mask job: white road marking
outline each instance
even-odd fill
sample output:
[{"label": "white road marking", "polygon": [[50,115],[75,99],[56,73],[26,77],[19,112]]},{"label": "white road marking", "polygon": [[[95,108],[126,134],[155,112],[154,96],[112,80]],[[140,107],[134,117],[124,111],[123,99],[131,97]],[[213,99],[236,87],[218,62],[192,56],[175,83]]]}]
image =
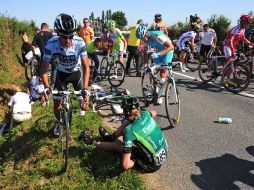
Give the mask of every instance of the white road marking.
[{"label": "white road marking", "polygon": [[[174,74],[187,78],[197,81],[202,82],[202,80],[200,78],[189,76],[185,74],[173,71]],[[239,92],[241,93],[237,93],[243,96],[254,98],[254,95],[252,94],[251,94],[244,92]],[[220,86],[220,85],[213,82],[208,82],[208,83],[213,85],[217,87],[223,88],[225,87]]]}]

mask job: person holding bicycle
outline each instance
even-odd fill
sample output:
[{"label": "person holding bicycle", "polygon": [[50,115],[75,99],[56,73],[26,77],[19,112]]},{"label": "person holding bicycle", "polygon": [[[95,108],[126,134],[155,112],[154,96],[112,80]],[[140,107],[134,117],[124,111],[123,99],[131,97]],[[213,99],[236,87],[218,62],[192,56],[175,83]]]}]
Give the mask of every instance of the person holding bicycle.
[{"label": "person holding bicycle", "polygon": [[113,41],[113,45],[111,53],[112,52],[119,52],[119,60],[122,64],[123,62],[123,54],[126,53],[127,45],[127,43],[124,37],[119,29],[115,27],[116,24],[114,20],[109,20],[107,25],[109,30],[108,30],[107,34],[107,38]]},{"label": "person holding bicycle", "polygon": [[97,54],[96,50],[106,51],[106,49],[101,38],[96,38],[96,39],[91,41],[87,44],[86,49],[88,56],[89,59],[93,60],[95,64],[95,68],[93,74],[93,76],[90,76],[93,82],[96,78],[96,77],[100,77],[98,75],[99,64],[100,64]]},{"label": "person holding bicycle", "polygon": [[228,63],[237,59],[237,57],[235,54],[237,49],[236,48],[237,45],[240,40],[244,41],[242,42],[248,45],[254,46],[254,44],[249,41],[245,36],[245,30],[248,25],[252,23],[252,19],[251,16],[242,14],[239,20],[239,21],[238,25],[233,27],[227,34],[223,44],[223,51],[226,58],[227,63]]},{"label": "person holding bicycle", "polygon": [[[147,44],[151,46],[152,48],[156,48],[157,52],[153,53],[152,55],[153,63],[156,64],[163,64],[163,66],[160,72],[161,81],[159,82],[163,83],[165,82],[168,75],[168,69],[167,69],[172,61],[174,51],[174,47],[170,38],[162,32],[160,31],[147,31],[147,24],[141,23],[143,24],[140,24],[136,31],[136,37],[140,39],[142,39],[147,42]],[[162,97],[160,97],[157,102],[158,104],[162,104]]]},{"label": "person holding bicycle", "polygon": [[184,66],[185,62],[186,52],[186,44],[190,43],[192,51],[195,52],[195,39],[197,34],[200,29],[200,25],[196,23],[192,25],[190,31],[183,33],[180,37],[177,43],[177,45],[181,53],[180,58],[180,60],[183,66],[182,67],[182,72],[185,72],[190,70]]},{"label": "person holding bicycle", "polygon": [[[81,90],[85,96],[79,96],[78,98],[80,102],[80,114],[82,117],[85,113],[85,111],[89,108],[88,104],[89,98],[88,84],[90,72],[89,64],[89,60],[87,56],[86,48],[85,43],[82,38],[73,35],[76,30],[76,20],[72,16],[62,13],[56,17],[54,25],[57,35],[48,41],[45,47],[45,53],[43,59],[41,70],[41,75],[45,90],[48,94],[50,87],[48,80],[48,76],[47,71],[50,63],[53,59],[56,64],[56,71],[57,69],[56,80],[54,85],[54,89],[61,91],[62,90],[66,90],[69,83],[72,83],[75,91]],[[58,122],[60,117],[61,101],[61,96],[54,96],[54,114]],[[56,125],[54,132],[57,136],[59,133],[59,121]]]},{"label": "person holding bicycle", "polygon": [[[168,155],[168,147],[167,142],[160,128],[153,118],[157,115],[155,110],[148,111],[141,109],[138,101],[136,97],[127,97],[123,102],[121,106],[126,120],[113,134],[109,134],[103,127],[99,126],[99,132],[101,136],[102,140],[101,142],[96,142],[96,147],[109,151],[117,151],[122,154],[121,164],[122,168],[126,170],[132,168],[135,164],[145,171],[148,172],[155,172],[162,166],[163,162],[167,159]],[[123,136],[123,141],[119,141],[118,137]],[[95,143],[90,138],[89,141]]]}]

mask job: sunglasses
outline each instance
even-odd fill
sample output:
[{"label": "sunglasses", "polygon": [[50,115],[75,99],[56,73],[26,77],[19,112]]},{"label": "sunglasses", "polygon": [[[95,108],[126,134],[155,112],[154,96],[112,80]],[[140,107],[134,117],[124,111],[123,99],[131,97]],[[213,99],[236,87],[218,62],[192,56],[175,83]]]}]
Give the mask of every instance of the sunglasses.
[{"label": "sunglasses", "polygon": [[62,36],[60,37],[66,40],[69,39],[73,39],[74,36],[73,35],[71,36]]}]

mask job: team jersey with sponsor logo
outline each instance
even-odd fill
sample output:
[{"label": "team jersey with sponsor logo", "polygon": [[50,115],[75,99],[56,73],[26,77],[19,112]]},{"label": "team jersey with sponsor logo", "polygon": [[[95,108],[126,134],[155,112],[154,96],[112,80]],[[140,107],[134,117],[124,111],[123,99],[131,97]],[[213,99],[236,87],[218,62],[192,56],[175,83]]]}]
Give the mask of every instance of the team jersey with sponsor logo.
[{"label": "team jersey with sponsor logo", "polygon": [[187,40],[191,40],[196,37],[196,32],[192,31],[190,31],[185,33],[184,33],[180,36],[179,41],[180,44],[186,42]]},{"label": "team jersey with sponsor logo", "polygon": [[57,70],[63,72],[67,73],[71,73],[81,69],[81,58],[86,57],[87,57],[86,47],[85,43],[82,38],[78,37],[79,36],[74,36],[72,40],[72,44],[70,47],[66,48],[61,47],[60,42],[60,38],[59,36],[55,36],[48,41],[45,47],[45,53],[43,59],[44,60],[50,62],[54,62]]},{"label": "team jersey with sponsor logo", "polygon": [[134,143],[135,146],[135,142],[141,143],[148,151],[153,159],[153,163],[156,165],[160,165],[161,164],[167,159],[168,153],[168,146],[165,138],[160,128],[153,119],[148,111],[142,110],[141,112],[141,116],[132,123],[125,128],[123,139],[124,141],[124,152],[129,153],[127,152],[131,152],[131,149]]},{"label": "team jersey with sponsor logo", "polygon": [[152,48],[156,48],[157,51],[161,51],[167,48],[165,45],[164,45],[166,41],[171,41],[169,37],[162,32],[160,31],[150,31],[149,34],[149,38],[148,43]]},{"label": "team jersey with sponsor logo", "polygon": [[245,34],[245,29],[241,29],[240,26],[241,25],[238,25],[234,27],[227,33],[226,38],[224,42],[225,45],[229,46],[230,40],[233,36],[234,38],[232,44],[233,42],[233,48],[235,48],[239,41],[240,40],[243,38],[244,38]]}]

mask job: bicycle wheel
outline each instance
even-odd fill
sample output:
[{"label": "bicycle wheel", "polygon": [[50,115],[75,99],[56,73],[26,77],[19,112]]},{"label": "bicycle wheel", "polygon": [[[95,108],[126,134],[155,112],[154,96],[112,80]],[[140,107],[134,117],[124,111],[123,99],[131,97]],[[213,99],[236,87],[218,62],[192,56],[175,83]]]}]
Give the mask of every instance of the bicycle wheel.
[{"label": "bicycle wheel", "polygon": [[64,169],[67,170],[68,164],[69,147],[69,119],[68,114],[69,113],[65,112],[62,114],[64,115],[63,118],[64,119],[63,126],[61,126],[60,138],[61,142],[62,153],[64,164]]},{"label": "bicycle wheel", "polygon": [[191,70],[190,71],[194,72],[194,71],[198,70],[200,61],[199,60],[199,56],[197,52],[193,53],[194,52],[189,52],[186,54],[185,63],[187,68]]},{"label": "bicycle wheel", "polygon": [[250,73],[247,67],[243,65],[237,64],[234,65],[234,72],[232,69],[230,64],[228,65],[227,65],[223,71],[222,80],[224,88],[230,92],[234,93],[238,93],[244,90],[248,87],[250,80]]},{"label": "bicycle wheel", "polygon": [[108,69],[109,63],[107,57],[103,57],[101,61],[100,67],[100,71],[101,79],[105,79],[108,74]]},{"label": "bicycle wheel", "polygon": [[165,98],[165,106],[168,120],[170,123],[172,127],[177,127],[175,126],[179,123],[180,117],[180,98],[178,90],[176,86],[174,86],[172,82],[168,82],[167,87],[166,85]]},{"label": "bicycle wheel", "polygon": [[211,58],[206,58],[204,61],[200,62],[200,64],[198,70],[199,76],[202,81],[206,83],[212,81],[218,74],[216,66],[215,60]]},{"label": "bicycle wheel", "polygon": [[144,71],[144,72],[142,76],[141,85],[142,93],[145,103],[146,107],[147,106],[153,102],[155,98],[154,94],[156,94],[154,83],[155,83],[155,80],[152,74],[148,71]]},{"label": "bicycle wheel", "polygon": [[121,62],[117,61],[114,64],[110,65],[109,71],[108,74],[108,80],[109,82],[112,87],[118,87],[124,82],[125,76],[125,70],[124,66]]}]

